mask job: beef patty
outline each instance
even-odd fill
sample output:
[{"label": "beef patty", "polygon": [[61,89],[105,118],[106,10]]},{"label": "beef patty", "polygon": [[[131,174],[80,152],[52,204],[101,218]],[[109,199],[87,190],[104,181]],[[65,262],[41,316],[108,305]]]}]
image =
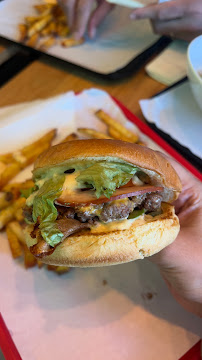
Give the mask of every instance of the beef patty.
[{"label": "beef patty", "polygon": [[58,219],[66,218],[77,219],[82,222],[87,222],[92,223],[99,220],[105,223],[112,221],[128,218],[129,214],[135,209],[144,209],[148,212],[158,211],[161,207],[162,197],[159,193],[150,193],[136,196],[129,198],[112,201],[102,204],[98,205],[94,204],[87,206],[79,206],[75,208],[71,207],[56,206],[58,211]]}]

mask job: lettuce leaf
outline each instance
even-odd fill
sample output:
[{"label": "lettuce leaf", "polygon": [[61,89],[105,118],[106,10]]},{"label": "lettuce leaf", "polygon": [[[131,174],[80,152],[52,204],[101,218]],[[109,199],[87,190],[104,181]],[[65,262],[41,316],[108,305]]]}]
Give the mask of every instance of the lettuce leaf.
[{"label": "lettuce leaf", "polygon": [[32,216],[35,223],[36,223],[38,218],[39,218],[40,223],[39,227],[41,231],[41,234],[44,239],[49,245],[54,246],[60,242],[63,235],[61,231],[57,227],[56,221],[58,213],[56,208],[54,204],[54,200],[59,197],[60,193],[61,193],[63,184],[65,179],[65,175],[61,176],[58,176],[54,178],[47,180],[42,187],[38,190],[37,194],[34,198],[33,203],[33,211]]},{"label": "lettuce leaf", "polygon": [[76,179],[82,186],[86,187],[90,187],[92,186],[95,190],[96,197],[99,198],[102,194],[109,198],[110,198],[117,188],[128,183],[133,176],[139,169],[136,167],[129,164],[108,162],[98,162],[80,172],[80,175]]}]

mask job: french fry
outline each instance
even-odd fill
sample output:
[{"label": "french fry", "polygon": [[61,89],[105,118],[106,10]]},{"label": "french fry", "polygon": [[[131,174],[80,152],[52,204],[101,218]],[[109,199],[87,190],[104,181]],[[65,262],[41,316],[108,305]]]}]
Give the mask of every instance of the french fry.
[{"label": "french fry", "polygon": [[44,265],[41,261],[37,259],[37,265],[39,269],[43,267]]},{"label": "french fry", "polygon": [[1,210],[5,208],[10,205],[11,205],[12,201],[13,203],[14,198],[13,194],[10,192],[0,192],[0,210]]},{"label": "french fry", "polygon": [[42,50],[47,49],[51,47],[55,44],[56,44],[56,38],[55,38],[52,36],[50,37],[40,44],[39,49],[40,50]]},{"label": "french fry", "polygon": [[27,246],[26,245],[23,247],[24,253],[24,265],[26,269],[32,267],[33,267],[37,264],[37,260],[29,250]]},{"label": "french fry", "polygon": [[33,163],[38,157],[38,156],[50,147],[50,144],[49,143],[45,143],[41,145],[38,145],[40,146],[33,151],[33,152],[26,155],[26,162],[20,166],[22,166],[22,168],[24,168],[29,165]]},{"label": "french fry", "polygon": [[69,39],[65,39],[61,41],[61,45],[64,47],[72,47],[80,45],[84,43],[84,38],[78,39],[79,40],[72,38],[67,38]]},{"label": "french fry", "polygon": [[53,265],[47,265],[47,270],[50,271],[56,271],[54,270],[58,267],[57,266]]},{"label": "french fry", "polygon": [[25,22],[26,22],[28,26],[33,25],[33,23],[34,23],[42,18],[40,17],[42,16],[26,16],[25,18]]},{"label": "french fry", "polygon": [[38,41],[40,36],[39,33],[35,33],[27,40],[26,45],[30,47],[36,47]]},{"label": "french fry", "polygon": [[43,37],[50,35],[51,33],[50,27],[51,23],[49,24],[45,27],[43,29],[40,33],[40,36]]},{"label": "french fry", "polygon": [[13,221],[11,222],[7,225],[7,229],[10,229],[16,236],[21,244],[21,245],[25,245],[26,244],[25,240],[25,236],[22,228],[18,221]]},{"label": "french fry", "polygon": [[114,119],[112,118],[106,113],[102,110],[98,110],[95,114],[98,118],[110,127],[112,127],[115,129],[126,138],[130,141],[136,143],[138,140],[138,136],[127,129],[121,124]]},{"label": "french fry", "polygon": [[4,186],[14,177],[20,172],[21,168],[20,164],[18,162],[14,162],[12,163],[7,165],[6,169],[0,174],[0,188],[2,188]]},{"label": "french fry", "polygon": [[18,209],[17,209],[14,215],[15,219],[19,222],[22,223],[24,221],[23,210],[24,209],[20,208]]},{"label": "french fry", "polygon": [[[12,203],[14,203],[12,202],[18,199],[21,194],[19,190],[15,189],[11,190],[13,191],[8,191],[4,192],[3,188],[1,194],[4,194],[4,196],[2,195],[0,195],[2,198],[3,196],[6,202],[7,200],[7,206],[8,206]],[[1,205],[0,207],[0,211],[3,207],[1,209]],[[1,204],[1,200],[0,202]]]},{"label": "french fry", "polygon": [[0,214],[0,231],[5,226],[11,221],[14,219],[14,215],[17,210],[18,209],[23,207],[25,203],[25,198],[19,198],[12,204],[6,208],[1,211]]},{"label": "french fry", "polygon": [[[68,28],[67,24],[61,23],[59,22],[56,27],[56,34],[59,36],[64,37],[68,35],[70,31],[69,26]],[[73,46],[77,46],[75,45],[77,44],[73,45]],[[65,41],[68,39],[63,40]]]},{"label": "french fry", "polygon": [[27,166],[29,165],[36,160],[39,155],[48,148],[51,144],[52,139],[55,137],[56,133],[56,129],[53,129],[46,134],[38,140],[33,143],[29,145],[24,147],[22,150],[14,152],[13,154],[14,162],[10,164],[8,164],[5,170],[1,173],[0,174],[0,188],[4,186],[15,176],[23,169]]},{"label": "french fry", "polygon": [[38,21],[34,23],[33,24],[28,30],[27,34],[28,38],[32,37],[35,33],[39,32],[52,20],[52,16],[53,15],[49,14],[43,17]]},{"label": "french fry", "polygon": [[56,23],[54,22],[49,23],[41,32],[40,35],[43,36],[47,36],[55,33],[56,31]]},{"label": "french fry", "polygon": [[[69,34],[70,30],[67,22],[67,18],[63,10],[57,3],[57,1],[53,0],[48,0],[52,2],[43,4],[38,4],[34,6],[34,7],[37,12],[36,16],[31,15],[25,17],[25,24],[20,24],[24,27],[19,26],[20,36],[21,41],[27,40],[27,45],[32,47],[36,47],[37,41],[43,37],[51,35],[51,39],[47,39],[47,41],[40,43],[39,48],[41,50],[45,50],[49,48],[55,44],[53,37],[57,40],[57,37],[65,37]],[[67,47],[76,46],[81,44],[84,42],[84,38],[77,40],[73,38],[67,38],[69,39],[64,39],[61,43],[62,46]]]},{"label": "french fry", "polygon": [[70,267],[66,266],[56,266],[55,272],[59,275],[61,275],[70,271]]},{"label": "french fry", "polygon": [[53,129],[46,134],[38,140],[33,143],[29,145],[24,147],[22,150],[14,152],[12,156],[13,156],[13,162],[7,165],[7,166],[4,171],[0,174],[0,188],[4,186],[15,176],[19,173],[21,169],[23,169],[30,164],[35,161],[38,156],[50,146],[51,142],[55,136],[56,134],[56,129]]},{"label": "french fry", "polygon": [[54,6],[54,4],[41,4],[37,5],[34,5],[35,10],[36,9],[39,14],[43,14],[45,10],[46,11],[48,9],[52,10]]},{"label": "french fry", "polygon": [[67,19],[66,16],[64,14],[63,10],[62,9],[59,5],[55,5],[57,6],[53,6],[52,11],[53,14],[55,18],[59,21],[60,21],[60,17],[62,16],[65,16],[65,23],[66,21],[67,23]]},{"label": "french fry", "polygon": [[21,195],[20,189],[21,190],[28,189],[34,186],[34,182],[30,179],[27,180],[21,183],[10,183],[4,186],[2,190],[5,192],[14,194],[15,196],[17,193],[18,197]]},{"label": "french fry", "polygon": [[19,242],[17,237],[7,225],[6,230],[7,236],[9,244],[11,250],[12,256],[14,259],[20,257],[22,254],[22,250]]},{"label": "french fry", "polygon": [[77,134],[76,133],[72,133],[70,134],[63,139],[61,143],[62,143],[73,140],[77,140],[79,138]]},{"label": "french fry", "polygon": [[27,26],[24,24],[19,24],[18,27],[20,35],[19,36],[19,42],[23,42],[26,38],[27,34]]},{"label": "french fry", "polygon": [[144,146],[148,146],[146,144],[140,141],[141,142],[136,143],[139,145]]},{"label": "french fry", "polygon": [[8,153],[6,154],[0,155],[0,162],[5,164],[9,164],[10,163],[14,160],[13,159],[12,153]]},{"label": "french fry", "polygon": [[40,145],[48,144],[50,147],[51,142],[54,138],[56,135],[56,129],[53,129],[46,133],[46,134],[36,141],[24,147],[20,152],[23,156],[30,156],[31,153],[37,149],[35,148],[42,146]]},{"label": "french fry", "polygon": [[70,268],[67,266],[62,266],[48,265],[47,267],[48,271],[55,271],[58,275],[59,273],[59,275],[64,273],[69,272]]},{"label": "french fry", "polygon": [[7,166],[4,162],[0,161],[0,174],[3,173]]},{"label": "french fry", "polygon": [[81,134],[87,136],[91,138],[100,139],[110,139],[112,138],[103,133],[95,130],[94,129],[84,128],[78,128],[77,131]]},{"label": "french fry", "polygon": [[108,130],[109,134],[113,137],[112,138],[119,140],[130,142],[132,142],[127,138],[129,137],[126,137],[116,129],[110,126],[109,128],[108,126]]},{"label": "french fry", "polygon": [[53,6],[57,4],[57,0],[45,0],[46,4],[50,5],[48,6]]},{"label": "french fry", "polygon": [[67,19],[65,15],[65,14],[62,13],[60,16],[57,16],[57,21],[63,23],[67,23]]}]

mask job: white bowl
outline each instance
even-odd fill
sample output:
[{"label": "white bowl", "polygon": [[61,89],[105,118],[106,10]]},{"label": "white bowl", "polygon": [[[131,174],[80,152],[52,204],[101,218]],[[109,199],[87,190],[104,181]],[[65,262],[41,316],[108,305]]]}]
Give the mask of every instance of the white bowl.
[{"label": "white bowl", "polygon": [[191,42],[188,48],[187,56],[188,62],[188,69],[187,69],[191,87],[193,95],[201,110],[202,110],[202,35],[200,35]]}]

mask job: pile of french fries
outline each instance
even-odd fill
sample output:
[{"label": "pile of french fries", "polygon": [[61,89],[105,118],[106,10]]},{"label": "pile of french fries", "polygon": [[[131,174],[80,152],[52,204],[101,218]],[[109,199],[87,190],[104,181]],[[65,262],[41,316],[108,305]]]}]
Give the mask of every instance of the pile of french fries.
[{"label": "pile of french fries", "polygon": [[59,42],[63,47],[70,47],[80,45],[84,42],[83,38],[77,40],[72,37],[66,37],[70,34],[70,30],[67,23],[67,19],[63,11],[60,6],[56,3],[43,3],[45,4],[33,5],[37,15],[27,16],[25,17],[24,22],[18,25],[19,33],[19,41],[27,45],[28,46],[36,48],[43,51],[49,48]]},{"label": "pile of french fries", "polygon": [[132,132],[114,119],[108,114],[102,110],[98,110],[95,114],[96,117],[107,125],[107,134],[100,132],[97,131],[93,129],[85,128],[79,128],[78,127],[77,132],[81,135],[88,138],[107,139],[113,139],[120,140],[133,143],[144,146],[145,144],[140,140],[138,135]]},{"label": "pile of french fries", "polygon": [[[0,230],[6,232],[12,255],[14,259],[19,258],[23,259],[25,268],[29,268],[37,265],[40,268],[45,265],[39,260],[36,259],[29,251],[26,245],[23,228],[26,226],[23,215],[23,209],[26,199],[22,196],[23,192],[28,191],[34,186],[33,180],[29,179],[20,183],[14,183],[10,182],[20,171],[35,161],[40,154],[50,147],[53,140],[56,136],[56,129],[53,129],[36,141],[15,152],[0,155]],[[78,128],[76,133],[72,133],[64,138],[62,142],[84,138],[109,139],[116,139],[144,145],[140,140],[137,134],[133,133],[102,110],[98,110],[95,114],[96,117],[107,125],[108,135],[90,128]],[[47,266],[46,268],[59,274],[69,271],[69,267],[65,266]]]},{"label": "pile of french fries", "polygon": [[[23,191],[31,189],[34,185],[33,181],[30,179],[20,183],[9,183],[18,173],[26,167],[34,162],[40,154],[50,147],[52,142],[56,135],[56,129],[53,129],[45,134],[44,136],[31,144],[24,147],[18,151],[1,155],[0,156],[0,231],[6,231],[7,236],[12,256],[15,259],[19,258],[23,260],[25,268],[29,268],[37,265],[40,269],[43,265],[43,263],[35,258],[30,252],[27,247],[23,230],[26,225],[23,215],[23,209],[26,200],[23,196]],[[59,274],[69,271],[69,267],[47,266],[48,270],[56,271]],[[68,137],[62,141],[68,141],[69,135]]]}]

